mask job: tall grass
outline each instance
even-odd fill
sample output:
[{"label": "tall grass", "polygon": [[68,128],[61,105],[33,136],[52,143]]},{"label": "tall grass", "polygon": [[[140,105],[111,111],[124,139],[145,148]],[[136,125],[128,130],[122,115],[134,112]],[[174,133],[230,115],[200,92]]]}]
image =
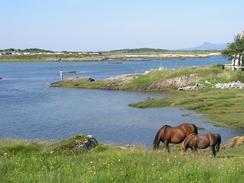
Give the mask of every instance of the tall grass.
[{"label": "tall grass", "polygon": [[210,155],[210,150],[204,151],[194,155],[190,152],[182,156],[175,147],[172,149],[172,153],[169,154],[164,151],[158,152],[154,152],[150,150],[136,148],[123,150],[118,148],[101,145],[95,149],[87,153],[63,153],[61,152],[57,154],[43,153],[48,144],[40,144],[36,143],[32,144],[30,142],[20,143],[18,141],[12,142],[5,144],[1,143],[0,166],[0,182],[17,182],[19,183],[46,182],[44,183],[53,182],[111,182],[170,182],[174,183],[181,182],[216,182],[223,183],[228,182],[233,182],[237,183],[242,181],[244,177],[244,166],[243,155],[244,145],[236,149],[221,150],[216,159],[212,159]]}]

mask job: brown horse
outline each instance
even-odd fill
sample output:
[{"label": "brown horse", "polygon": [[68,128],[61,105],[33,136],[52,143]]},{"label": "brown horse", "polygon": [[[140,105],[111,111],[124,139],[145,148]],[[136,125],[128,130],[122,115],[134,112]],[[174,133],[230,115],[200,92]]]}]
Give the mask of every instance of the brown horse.
[{"label": "brown horse", "polygon": [[168,152],[169,152],[169,143],[178,144],[182,142],[187,136],[193,133],[197,134],[198,133],[198,129],[197,128],[194,124],[184,123],[176,127],[172,127],[168,125],[164,125],[164,126],[160,128],[156,134],[153,144],[153,149],[158,149],[159,147],[160,142],[162,141],[166,147]]},{"label": "brown horse", "polygon": [[216,152],[218,152],[220,147],[221,141],[221,136],[218,134],[210,133],[208,133],[204,135],[191,134],[188,136],[186,138],[182,143],[181,146],[181,150],[185,152],[189,147],[190,149],[191,147],[192,151],[197,151],[197,149],[204,149],[210,147],[211,147],[213,157],[217,156],[216,155]]}]

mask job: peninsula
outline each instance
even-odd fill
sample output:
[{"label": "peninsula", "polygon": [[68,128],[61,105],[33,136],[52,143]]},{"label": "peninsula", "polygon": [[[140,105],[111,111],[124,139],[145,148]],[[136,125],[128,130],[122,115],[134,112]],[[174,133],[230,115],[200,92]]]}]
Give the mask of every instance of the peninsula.
[{"label": "peninsula", "polygon": [[81,78],[70,78],[50,84],[53,87],[76,88],[101,89],[110,90],[142,91],[150,91],[165,92],[169,93],[172,97],[159,99],[150,98],[145,101],[134,104],[130,104],[131,107],[145,108],[152,107],[165,107],[167,106],[184,108],[205,114],[217,125],[235,128],[244,128],[243,117],[244,117],[243,102],[244,97],[243,92],[244,72],[240,71],[234,71],[220,64],[218,65],[203,67],[199,67],[176,69],[156,69],[140,74],[131,74],[110,78],[103,80],[91,81]]}]

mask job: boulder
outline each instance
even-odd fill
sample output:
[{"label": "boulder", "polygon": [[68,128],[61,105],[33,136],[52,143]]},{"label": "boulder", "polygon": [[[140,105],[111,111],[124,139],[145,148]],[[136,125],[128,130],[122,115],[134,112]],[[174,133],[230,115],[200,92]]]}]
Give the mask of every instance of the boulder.
[{"label": "boulder", "polygon": [[88,151],[94,148],[98,145],[98,140],[97,142],[96,138],[91,135],[76,135],[78,136],[71,137],[71,138],[60,141],[51,145],[49,151],[51,154],[55,152],[64,151],[84,152]]},{"label": "boulder", "polygon": [[234,137],[225,142],[223,145],[224,148],[230,148],[238,146],[244,144],[244,136],[237,136],[235,137]]},{"label": "boulder", "polygon": [[191,86],[190,87],[192,90],[192,86],[195,89],[197,79],[199,78],[198,76],[194,74],[189,74],[191,75],[186,75],[178,77],[171,78],[163,80],[160,81],[152,84],[148,87],[148,90],[158,90],[168,88],[173,88],[177,89]]},{"label": "boulder", "polygon": [[232,88],[243,89],[244,87],[244,83],[243,83],[239,81],[235,82],[223,83],[219,83],[215,85],[215,88],[220,89],[234,89]]},{"label": "boulder", "polygon": [[188,91],[197,90],[198,89],[198,85],[197,84],[193,86],[189,86],[178,88],[179,91]]}]

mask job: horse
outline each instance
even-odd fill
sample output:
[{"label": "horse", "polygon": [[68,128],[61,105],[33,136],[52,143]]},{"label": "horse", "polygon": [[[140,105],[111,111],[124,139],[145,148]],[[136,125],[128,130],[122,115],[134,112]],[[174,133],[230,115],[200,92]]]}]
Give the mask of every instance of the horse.
[{"label": "horse", "polygon": [[197,150],[198,149],[204,149],[210,147],[211,147],[211,149],[213,157],[217,156],[216,155],[216,152],[218,152],[220,147],[221,142],[221,138],[220,134],[208,133],[203,135],[191,134],[188,136],[186,138],[182,143],[181,145],[181,149],[184,153],[188,148],[191,148],[195,153]]},{"label": "horse", "polygon": [[167,125],[162,126],[157,132],[155,136],[153,144],[153,148],[154,150],[159,148],[159,145],[161,141],[163,142],[166,147],[166,148],[169,153],[169,143],[178,144],[182,142],[187,136],[193,133],[198,134],[198,130],[196,126],[193,124],[187,123],[183,123],[178,126],[174,127]]}]

